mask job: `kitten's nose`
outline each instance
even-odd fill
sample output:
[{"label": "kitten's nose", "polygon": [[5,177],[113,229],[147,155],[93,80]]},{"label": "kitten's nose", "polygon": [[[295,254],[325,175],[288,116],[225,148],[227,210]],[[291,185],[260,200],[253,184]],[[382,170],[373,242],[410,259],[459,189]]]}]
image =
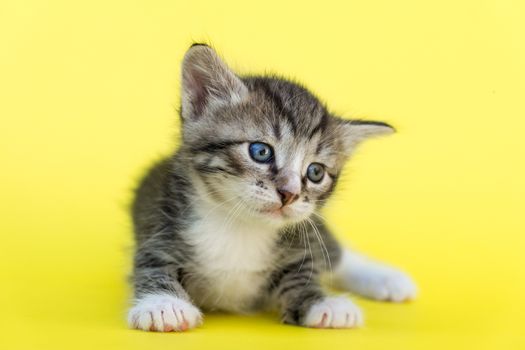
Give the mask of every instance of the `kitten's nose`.
[{"label": "kitten's nose", "polygon": [[297,199],[298,199],[299,195],[295,193],[293,193],[284,189],[277,189],[277,191],[281,198],[282,205],[284,206],[288,205],[292,203]]}]

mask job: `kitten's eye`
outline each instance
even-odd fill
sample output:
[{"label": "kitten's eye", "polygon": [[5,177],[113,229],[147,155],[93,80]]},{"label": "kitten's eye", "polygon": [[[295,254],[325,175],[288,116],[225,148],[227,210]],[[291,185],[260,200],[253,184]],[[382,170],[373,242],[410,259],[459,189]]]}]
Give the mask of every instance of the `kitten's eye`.
[{"label": "kitten's eye", "polygon": [[309,180],[315,183],[319,183],[323,178],[324,176],[325,170],[323,165],[319,163],[312,163],[308,166],[307,171],[307,176]]},{"label": "kitten's eye", "polygon": [[267,144],[260,142],[254,142],[249,145],[249,153],[253,160],[260,163],[268,163],[272,161],[273,159],[273,151],[272,147]]}]

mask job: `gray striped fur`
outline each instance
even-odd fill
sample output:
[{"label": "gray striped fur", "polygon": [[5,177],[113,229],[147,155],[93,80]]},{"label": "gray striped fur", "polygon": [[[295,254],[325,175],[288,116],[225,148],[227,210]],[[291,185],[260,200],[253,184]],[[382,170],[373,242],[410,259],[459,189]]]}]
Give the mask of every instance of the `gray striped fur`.
[{"label": "gray striped fur", "polygon": [[[207,45],[194,45],[187,51],[182,68],[182,143],[173,155],[155,165],[138,186],[133,207],[133,218],[136,244],[133,279],[135,298],[156,293],[165,293],[187,300],[204,309],[217,309],[235,312],[249,312],[273,305],[280,307],[283,323],[301,324],[309,307],[325,296],[320,284],[320,275],[337,264],[341,255],[341,248],[317,213],[333,192],[341,169],[357,144],[367,137],[392,132],[392,127],[384,123],[341,119],[334,115],[311,93],[299,84],[273,76],[256,76],[238,77]],[[258,265],[257,269],[245,272],[242,261],[238,265],[239,273],[246,273],[247,280],[238,282],[229,272],[210,268],[214,264],[201,257],[209,240],[201,243],[194,239],[210,219],[202,208],[215,205],[224,211],[224,220],[233,220],[232,227],[260,228],[267,228],[268,238],[257,237],[270,248],[263,254],[255,250],[258,259],[267,263]],[[290,180],[290,176],[299,176],[301,189],[293,215],[281,218],[267,218],[263,212],[268,204],[263,198],[274,198],[280,184]],[[248,144],[257,140],[272,145],[276,159],[274,164],[257,164],[249,158],[247,151]],[[318,185],[312,184],[303,172],[306,158],[326,166],[326,178]],[[239,283],[239,296],[228,289],[225,297],[214,289],[221,276],[213,276],[214,270]],[[214,258],[219,266],[222,258],[237,254],[222,246],[219,236]],[[236,196],[240,198],[240,214],[236,217],[227,215]],[[291,168],[294,163],[301,169],[300,175]],[[247,289],[253,287],[253,294]]]}]

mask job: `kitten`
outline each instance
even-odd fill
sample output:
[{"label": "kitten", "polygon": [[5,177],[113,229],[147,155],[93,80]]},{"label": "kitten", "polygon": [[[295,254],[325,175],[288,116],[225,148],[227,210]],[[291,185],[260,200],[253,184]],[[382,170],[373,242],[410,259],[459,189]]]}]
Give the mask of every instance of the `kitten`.
[{"label": "kitten", "polygon": [[247,313],[270,307],[279,307],[283,323],[320,328],[349,328],[361,325],[364,320],[360,309],[346,297],[327,295],[320,285],[321,274],[330,272],[339,287],[368,298],[401,302],[415,297],[416,289],[409,277],[399,271],[374,262],[341,247],[317,213],[333,192],[343,165],[357,145],[367,137],[392,133],[394,128],[383,122],[344,120],[331,114],[321,102],[301,85],[279,78],[262,76],[240,77],[231,70],[210,47],[197,43],[188,50],[182,64],[182,144],[174,154],[153,167],[137,189],[133,209],[136,246],[133,275],[135,302],[129,313],[129,327],[152,331],[182,331],[198,326],[202,321],[202,310],[219,310],[238,313]]}]

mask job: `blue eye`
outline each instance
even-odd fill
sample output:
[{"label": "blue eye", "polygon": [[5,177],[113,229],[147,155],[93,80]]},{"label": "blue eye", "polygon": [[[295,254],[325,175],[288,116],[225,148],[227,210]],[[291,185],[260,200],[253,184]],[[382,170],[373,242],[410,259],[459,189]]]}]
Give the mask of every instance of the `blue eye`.
[{"label": "blue eye", "polygon": [[260,163],[268,163],[272,161],[273,161],[273,149],[267,144],[260,142],[254,142],[249,145],[249,153],[253,160]]},{"label": "blue eye", "polygon": [[323,178],[324,176],[325,170],[323,165],[319,163],[312,163],[308,166],[307,171],[307,176],[309,180],[315,183],[319,183]]}]

